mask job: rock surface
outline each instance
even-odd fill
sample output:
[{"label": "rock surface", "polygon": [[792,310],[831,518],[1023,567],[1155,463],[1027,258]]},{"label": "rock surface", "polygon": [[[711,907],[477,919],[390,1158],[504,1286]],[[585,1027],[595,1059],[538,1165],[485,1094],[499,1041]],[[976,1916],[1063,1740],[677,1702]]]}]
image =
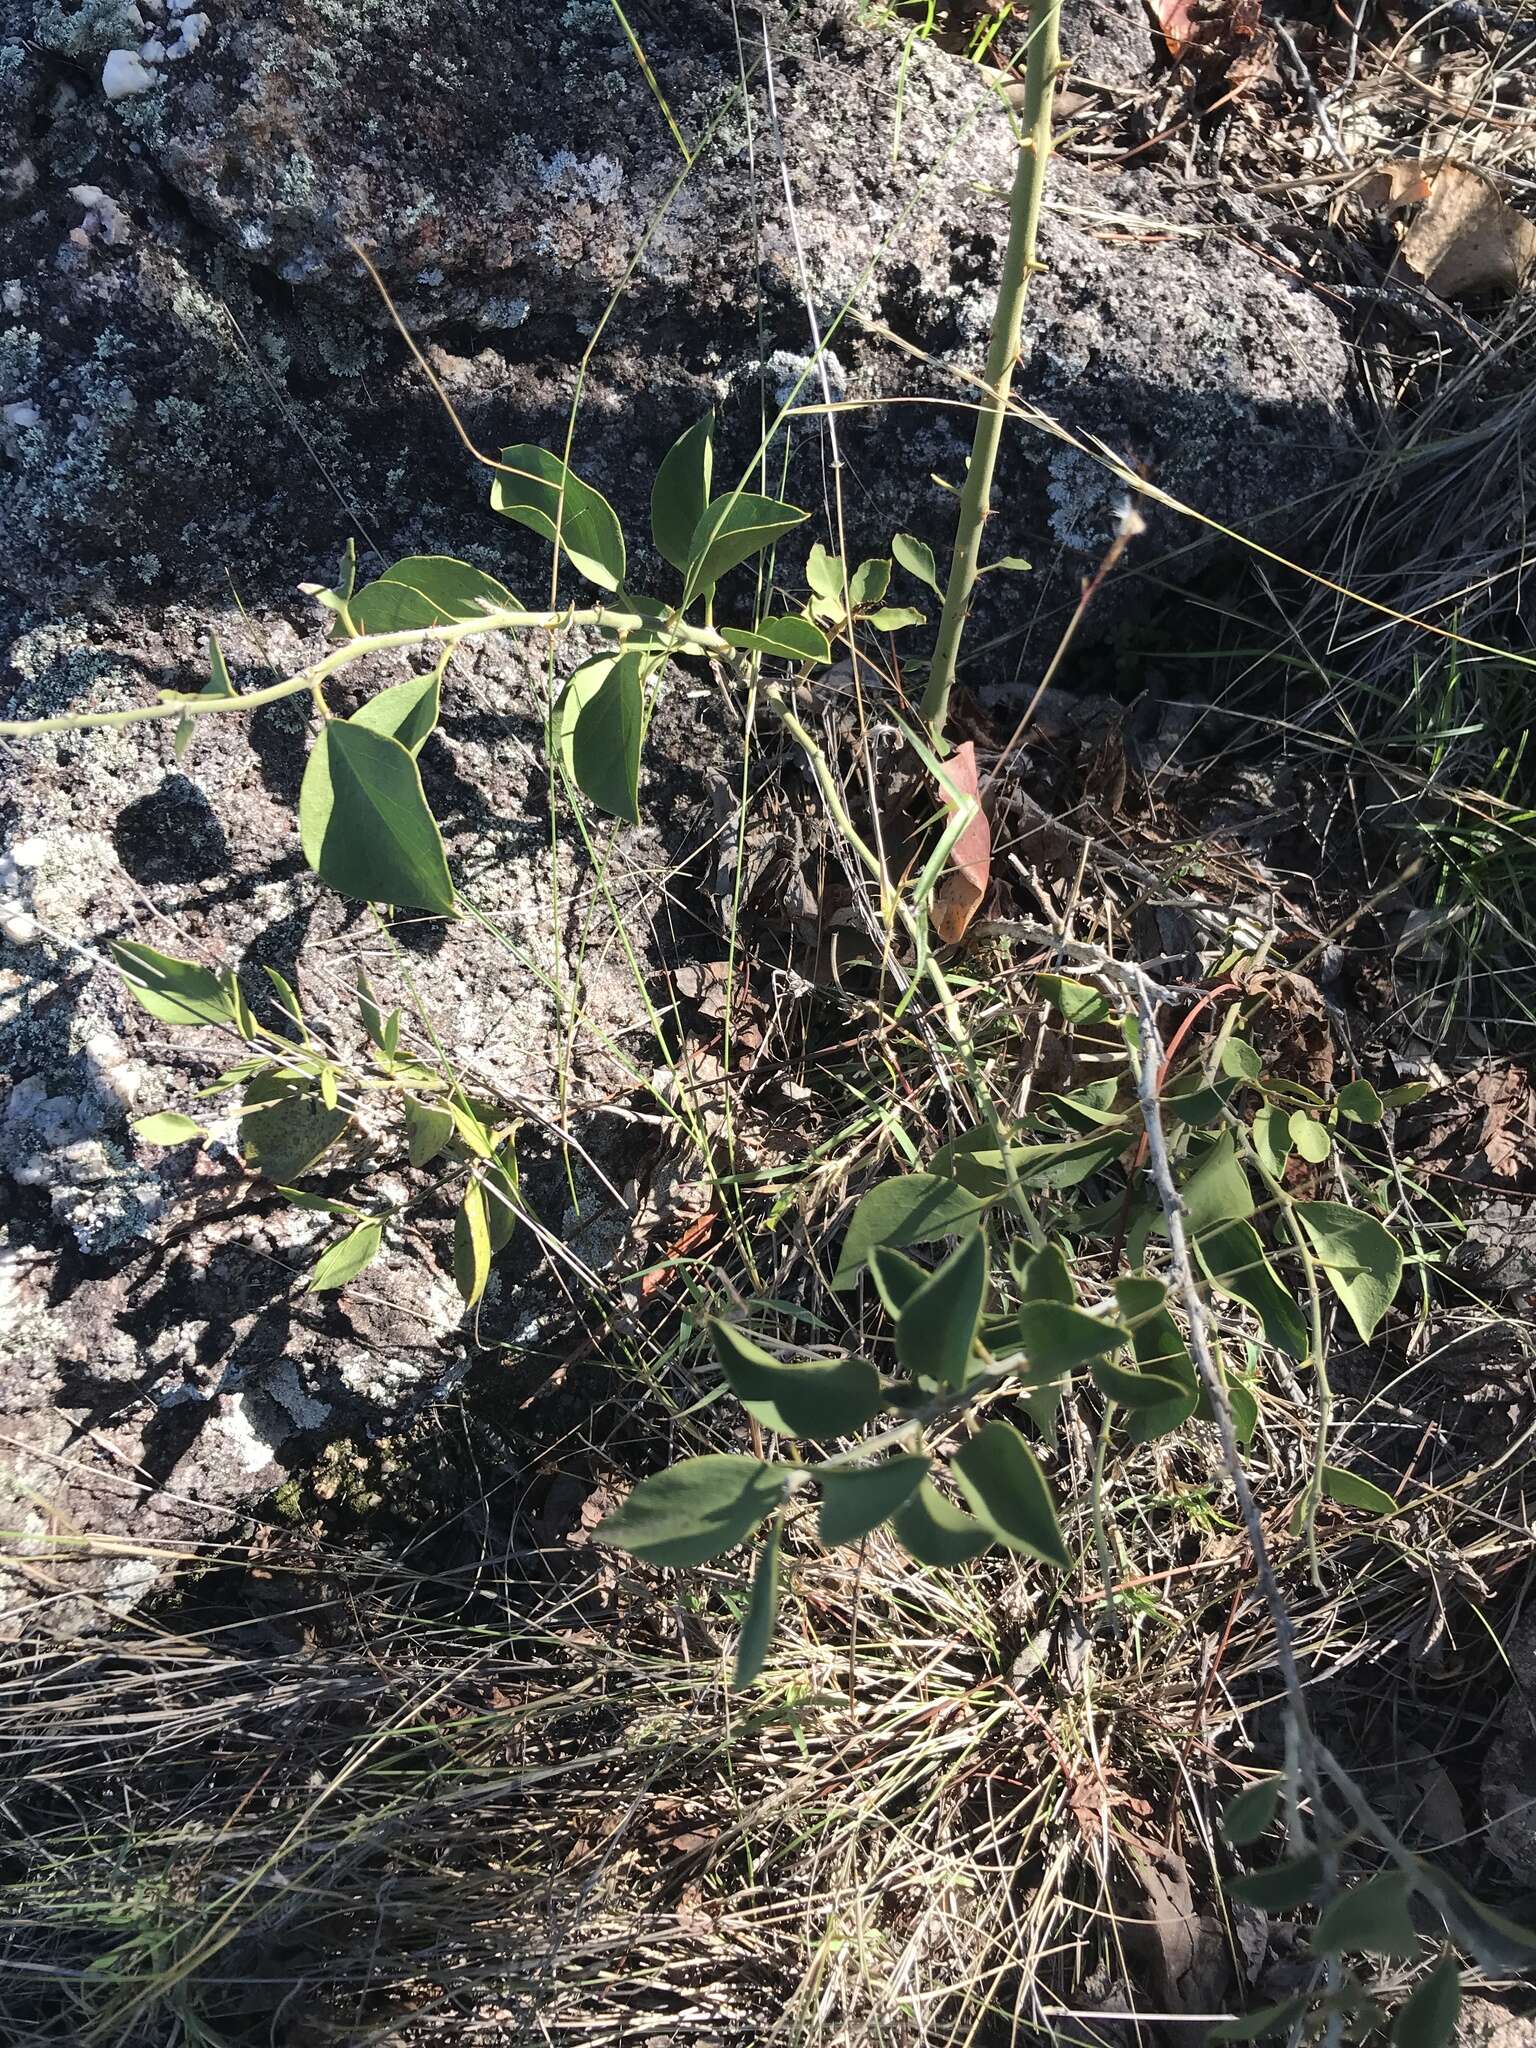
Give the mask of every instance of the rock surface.
[{"label": "rock surface", "polygon": [[[265,0],[204,14],[174,0],[0,0],[0,716],[25,718],[200,686],[212,626],[246,689],[290,671],[322,644],[299,580],[328,576],[349,533],[369,573],[406,551],[466,554],[528,594],[548,586],[544,549],[485,513],[485,481],[394,332],[348,238],[364,242],[473,442],[561,441],[580,388],[572,459],[625,516],[635,585],[666,588],[644,526],[650,478],[664,446],[711,404],[721,415],[721,476],[749,469],[765,408],[822,397],[807,357],[814,310],[833,398],[884,400],[839,415],[841,516],[855,548],[907,529],[943,544],[968,436],[965,378],[981,361],[1003,227],[1011,141],[995,100],[960,62],[860,27],[851,4],[767,11],[778,124],[769,115],[757,18],[744,10],[747,100],[727,8],[683,0],[644,23],[648,85],[607,1]],[[206,731],[179,765],[166,728],[56,738],[7,752],[0,929],[0,1422],[13,1495],[0,1520],[25,1532],[8,1597],[61,1629],[138,1598],[177,1545],[211,1535],[337,1431],[377,1427],[453,1373],[467,1346],[438,1227],[392,1231],[383,1261],[343,1296],[295,1297],[293,1283],[333,1225],[260,1192],[226,1149],[161,1151],[131,1138],[128,1114],[190,1105],[228,1058],[207,1033],[165,1031],[127,1000],[101,949],[123,936],[238,970],[254,1003],[277,966],[327,1029],[356,1038],[355,962],[390,1000],[421,1001],[458,1064],[524,1116],[528,1204],[550,1237],[523,1236],[501,1262],[496,1329],[518,1343],[601,1256],[583,1227],[623,1240],[620,1189],[636,1167],[634,1125],[617,1113],[654,1057],[621,933],[645,977],[678,945],[665,878],[712,831],[711,738],[681,703],[653,737],[643,814],[603,880],[568,823],[551,836],[540,738],[546,679],[537,657],[485,646],[463,661],[421,768],[457,873],[488,922],[381,930],[311,881],[293,831],[305,719],[291,703]],[[1347,348],[1322,300],[1199,222],[1147,172],[1099,179],[1063,162],[1054,177],[1019,389],[1044,416],[1106,442],[1217,519],[1246,525],[1319,489],[1347,453]],[[1020,634],[987,674],[1037,660],[1111,532],[1119,486],[1082,451],[1024,426],[1011,434],[991,546],[1041,565],[1029,585],[993,578],[978,631]],[[1084,69],[1119,78],[1149,41],[1132,9],[1076,9]],[[814,412],[792,422],[789,485],[831,537],[828,427]],[[1144,562],[1190,537],[1160,514]],[[120,1540],[118,1555],[83,1557],[80,1534]],[[578,1140],[575,1210],[560,1150]]]},{"label": "rock surface", "polygon": [[1504,1641],[1513,1682],[1494,1741],[1484,1762],[1482,1788],[1489,1825],[1486,1846],[1526,1884],[1536,1886],[1536,1727],[1536,1608],[1528,1607]]}]

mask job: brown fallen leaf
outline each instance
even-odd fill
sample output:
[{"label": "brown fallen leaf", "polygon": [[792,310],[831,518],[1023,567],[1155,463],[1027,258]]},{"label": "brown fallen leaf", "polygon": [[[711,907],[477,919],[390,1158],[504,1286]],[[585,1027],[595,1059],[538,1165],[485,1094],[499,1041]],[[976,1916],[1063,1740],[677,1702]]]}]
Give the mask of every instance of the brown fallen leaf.
[{"label": "brown fallen leaf", "polygon": [[1436,170],[1428,198],[1401,243],[1402,258],[1440,299],[1452,299],[1495,290],[1517,292],[1536,276],[1536,223],[1507,204],[1490,178],[1464,165],[1446,161]]},{"label": "brown fallen leaf", "polygon": [[[959,838],[951,854],[951,864],[935,890],[932,905],[933,922],[943,944],[958,944],[974,919],[986,895],[990,877],[991,832],[986,813],[978,808]],[[980,798],[974,742],[963,742],[944,764],[947,778],[963,795]]]},{"label": "brown fallen leaf", "polygon": [[1423,202],[1431,196],[1430,165],[1412,159],[1395,159],[1377,166],[1356,190],[1356,196],[1370,210],[1376,212],[1394,212]]}]

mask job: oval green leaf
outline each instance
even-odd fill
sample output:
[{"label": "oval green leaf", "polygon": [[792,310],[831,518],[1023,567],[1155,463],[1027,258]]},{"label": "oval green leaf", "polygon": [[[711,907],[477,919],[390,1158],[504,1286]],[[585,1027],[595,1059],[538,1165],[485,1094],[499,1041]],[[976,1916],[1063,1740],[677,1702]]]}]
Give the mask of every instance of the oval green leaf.
[{"label": "oval green leaf", "polygon": [[313,1293],[338,1289],[364,1270],[378,1254],[381,1244],[383,1224],[382,1219],[374,1218],[359,1224],[324,1252],[312,1269],[307,1291]]},{"label": "oval green leaf", "polygon": [[1063,1375],[1126,1345],[1132,1336],[1128,1329],[1069,1304],[1053,1300],[1026,1301],[1016,1313],[1016,1329],[1032,1368],[1054,1375]]},{"label": "oval green leaf", "polygon": [[1345,1204],[1333,1202],[1305,1202],[1296,1204],[1296,1212],[1318,1258],[1363,1342],[1368,1342],[1397,1293],[1403,1270],[1403,1254],[1398,1242],[1379,1220]]},{"label": "oval green leaf", "polygon": [[626,558],[622,528],[610,503],[549,451],[525,443],[502,448],[490,498],[492,509],[559,545],[579,575],[603,590],[618,591],[624,582]]},{"label": "oval green leaf", "polygon": [[807,661],[819,664],[828,664],[832,657],[831,645],[824,632],[810,621],[797,615],[785,615],[764,620],[753,630],[726,628],[722,637],[732,646],[744,650],[761,652],[795,662]]},{"label": "oval green leaf", "polygon": [[766,1427],[792,1437],[830,1438],[846,1435],[867,1423],[882,1407],[881,1383],[876,1369],[866,1361],[851,1357],[784,1362],[775,1358],[724,1322],[709,1324],[710,1339],[725,1378],[750,1415]]},{"label": "oval green leaf", "polygon": [[940,1493],[930,1480],[924,1477],[914,1494],[890,1516],[892,1530],[916,1562],[931,1566],[952,1566],[972,1559],[988,1547],[991,1539],[987,1529]]},{"label": "oval green leaf", "polygon": [[689,597],[714,586],[721,576],[767,547],[807,519],[809,514],[784,502],[747,492],[741,492],[713,501],[700,519],[689,544],[686,566],[686,586]]},{"label": "oval green leaf", "polygon": [[1381,1124],[1385,1106],[1381,1097],[1369,1081],[1362,1078],[1350,1082],[1338,1091],[1336,1105],[1341,1114],[1353,1121],[1369,1125]]},{"label": "oval green leaf", "polygon": [[892,1516],[912,1497],[928,1471],[929,1459],[921,1454],[911,1454],[860,1467],[823,1467],[817,1474],[822,1491],[819,1521],[820,1541],[830,1547],[859,1540]]},{"label": "oval green leaf", "polygon": [[1037,1460],[1020,1433],[1005,1423],[989,1422],[954,1455],[951,1467],[979,1522],[1008,1547],[1065,1570],[1071,1561],[1063,1543],[1050,1490]]},{"label": "oval green leaf", "polygon": [[178,1146],[191,1140],[200,1139],[207,1135],[204,1127],[185,1115],[175,1112],[161,1112],[134,1120],[131,1127],[136,1137],[146,1143],[167,1147]]},{"label": "oval green leaf", "polygon": [[1090,1366],[1091,1377],[1102,1392],[1135,1416],[1182,1410],[1188,1392],[1173,1381],[1120,1366],[1107,1358],[1095,1357]]},{"label": "oval green leaf", "polygon": [[860,1200],[854,1212],[831,1284],[836,1291],[852,1287],[875,1245],[900,1247],[934,1241],[959,1232],[975,1221],[987,1205],[955,1181],[920,1172],[880,1183]]},{"label": "oval green leaf", "polygon": [[1278,1813],[1284,1780],[1278,1776],[1265,1779],[1247,1787],[1229,1802],[1222,1814],[1221,1827],[1229,1842],[1238,1847],[1249,1845],[1264,1835],[1273,1824]]},{"label": "oval green leaf", "polygon": [[443,1152],[453,1137],[455,1126],[453,1115],[447,1110],[406,1094],[402,1106],[408,1137],[408,1157],[410,1165],[417,1168],[424,1167]]},{"label": "oval green leaf", "polygon": [[467,1184],[455,1217],[453,1249],[453,1271],[456,1288],[469,1309],[475,1307],[483,1296],[490,1272],[491,1252],[485,1193],[478,1179],[471,1179]]},{"label": "oval green leaf", "polygon": [[741,1456],[713,1454],[686,1460],[638,1484],[625,1502],[599,1525],[599,1539],[651,1563],[676,1566],[702,1564],[738,1546],[783,1499],[786,1469]]},{"label": "oval green leaf", "polygon": [[377,693],[355,711],[348,722],[394,739],[414,756],[437,725],[440,712],[441,680],[442,671],[439,667],[425,674],[412,677]]},{"label": "oval green leaf", "polygon": [[675,441],[658,468],[651,495],[651,528],[657,550],[670,565],[686,574],[689,564],[689,548],[709,503],[712,485],[714,413],[712,409]]},{"label": "oval green leaf", "polygon": [[1245,1304],[1259,1316],[1267,1342],[1297,1362],[1307,1357],[1309,1346],[1308,1326],[1300,1308],[1278,1278],[1251,1223],[1237,1220],[1195,1236],[1196,1257],[1212,1286],[1219,1293]]},{"label": "oval green leaf", "polygon": [[235,1004],[227,983],[211,970],[136,942],[120,941],[109,944],[130,993],[153,1018],[174,1025],[217,1025],[235,1022]]},{"label": "oval green leaf", "polygon": [[426,801],[415,759],[398,741],[347,720],[327,720],[311,751],[301,787],[299,813],[301,843],[307,861],[319,877],[342,894],[358,900],[451,915],[456,903],[439,832]]},{"label": "oval green leaf", "polygon": [[906,1303],[928,1279],[928,1271],[890,1246],[877,1245],[871,1249],[868,1258],[868,1268],[883,1306],[892,1319],[897,1318]]},{"label": "oval green leaf", "polygon": [[497,578],[454,557],[432,555],[407,557],[391,566],[381,577],[352,596],[347,605],[347,615],[357,635],[371,635],[421,629],[485,616],[487,611],[520,610],[518,600]]},{"label": "oval green leaf", "polygon": [[909,1296],[898,1316],[895,1336],[897,1355],[904,1369],[915,1377],[955,1389],[962,1387],[984,1304],[988,1274],[987,1247],[984,1233],[977,1227],[966,1234],[954,1252]]},{"label": "oval green leaf", "polygon": [[1323,1493],[1338,1504],[1358,1509],[1376,1516],[1388,1515],[1397,1512],[1398,1504],[1392,1495],[1356,1473],[1325,1463],[1321,1470],[1321,1485]]},{"label": "oval green leaf", "polygon": [[611,662],[595,689],[578,703],[569,731],[569,753],[572,775],[577,785],[597,807],[630,824],[639,824],[638,786],[644,723],[644,657],[627,651]]},{"label": "oval green leaf", "polygon": [[1230,1879],[1226,1887],[1233,1896],[1266,1912],[1283,1912],[1293,1910],[1310,1900],[1323,1883],[1324,1869],[1321,1857],[1314,1852],[1273,1867]]},{"label": "oval green leaf", "polygon": [[306,1173],[349,1127],[349,1113],[326,1106],[316,1091],[291,1092],[257,1078],[244,1092],[239,1143],[246,1165],[280,1185],[289,1184]]},{"label": "oval green leaf", "polygon": [[1420,1940],[1407,1910],[1411,1887],[1407,1876],[1395,1869],[1381,1872],[1331,1899],[1320,1915],[1310,1943],[1315,1954],[1362,1953],[1409,1960],[1419,1952]]},{"label": "oval green leaf", "polygon": [[923,541],[905,533],[898,533],[892,540],[892,553],[897,563],[910,574],[942,596],[937,574],[935,559],[931,548]]},{"label": "oval green leaf", "polygon": [[1444,2048],[1454,2038],[1461,2005],[1461,1971],[1455,1956],[1447,1955],[1442,1957],[1401,2007],[1393,2023],[1391,2038],[1394,2048]]}]

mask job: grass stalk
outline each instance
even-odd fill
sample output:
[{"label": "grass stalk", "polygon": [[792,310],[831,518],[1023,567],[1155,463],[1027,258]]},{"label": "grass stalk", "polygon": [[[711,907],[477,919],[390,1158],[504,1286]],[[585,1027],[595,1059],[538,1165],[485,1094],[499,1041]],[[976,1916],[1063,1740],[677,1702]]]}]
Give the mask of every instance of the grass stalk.
[{"label": "grass stalk", "polygon": [[933,658],[920,710],[936,744],[943,741],[960,645],[978,573],[983,526],[990,513],[996,461],[1020,348],[1022,314],[1030,277],[1036,267],[1038,228],[1052,139],[1052,95],[1059,64],[1060,0],[1033,0],[1020,138],[1010,199],[1010,222],[984,375],[989,401],[978,411],[969,465],[962,489],[956,537]]}]

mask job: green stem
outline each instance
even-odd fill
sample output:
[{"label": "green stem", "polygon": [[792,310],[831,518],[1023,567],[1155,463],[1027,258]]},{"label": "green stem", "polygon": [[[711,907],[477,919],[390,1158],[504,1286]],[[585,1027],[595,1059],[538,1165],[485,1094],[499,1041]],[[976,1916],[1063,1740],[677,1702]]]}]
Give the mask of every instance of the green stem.
[{"label": "green stem", "polygon": [[1035,269],[1038,228],[1051,143],[1053,86],[1060,65],[1059,36],[1061,0],[1033,0],[1022,119],[1025,131],[1018,146],[1010,204],[1010,223],[984,375],[991,402],[978,412],[968,470],[963,484],[955,545],[932,664],[920,710],[937,744],[943,740],[961,640],[978,572],[982,531],[990,510],[997,455],[1019,352],[1023,308],[1030,276]]},{"label": "green stem", "polygon": [[[31,721],[0,721],[0,738],[24,738],[62,731],[120,728],[149,721],[244,713],[314,689],[329,676],[372,654],[429,646],[456,647],[461,641],[500,631],[596,627],[623,636],[655,632],[655,622],[634,613],[597,607],[581,610],[503,610],[437,626],[370,635],[347,642],[315,664],[278,684],[228,697],[178,697],[114,712],[79,712]],[[719,633],[670,620],[663,629],[669,651],[682,649],[731,659],[732,651]]]}]

